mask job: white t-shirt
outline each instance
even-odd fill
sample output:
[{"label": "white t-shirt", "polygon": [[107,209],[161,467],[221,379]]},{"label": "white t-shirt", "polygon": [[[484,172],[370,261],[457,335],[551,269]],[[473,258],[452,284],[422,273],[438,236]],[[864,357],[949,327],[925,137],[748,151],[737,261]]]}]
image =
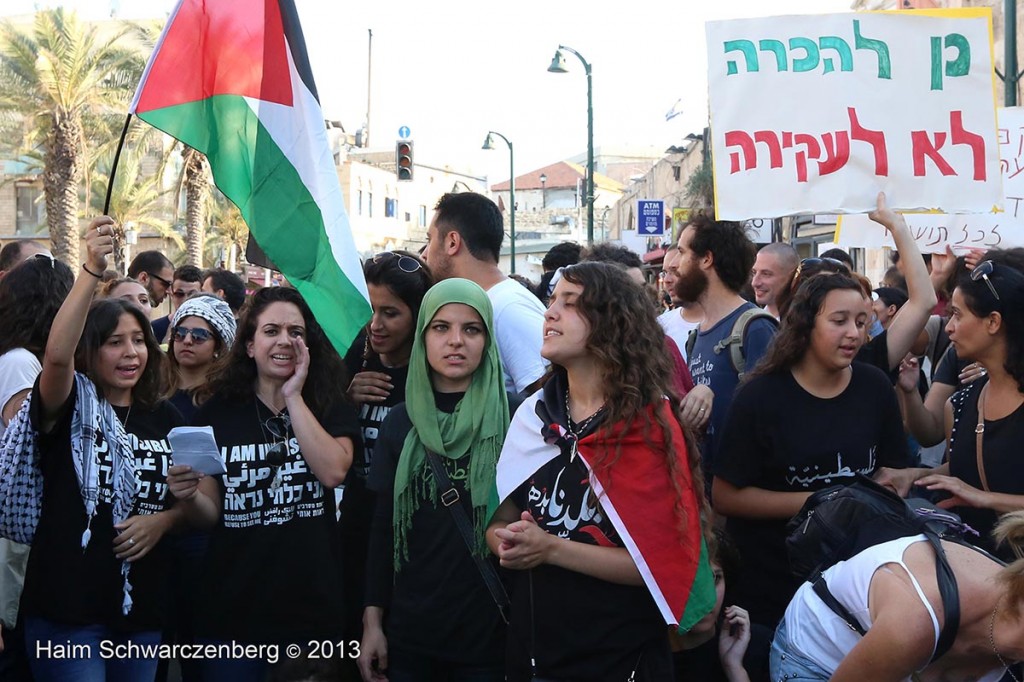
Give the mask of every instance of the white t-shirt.
[{"label": "white t-shirt", "polygon": [[690,322],[682,317],[682,309],[673,309],[665,312],[658,316],[657,320],[662,327],[666,335],[673,339],[676,343],[685,361],[688,361],[686,349],[686,344],[690,331],[698,327],[700,322]]},{"label": "white t-shirt", "polygon": [[494,331],[504,371],[505,386],[507,391],[514,394],[520,393],[544,375],[548,363],[540,356],[540,349],[543,341],[544,307],[536,296],[516,281],[507,279],[486,290],[493,309]]},{"label": "white t-shirt", "polygon": [[[16,621],[30,546],[20,544],[4,539],[0,539],[0,621],[6,628],[13,628]],[[0,356],[0,411],[4,408],[14,395],[26,389],[31,389],[41,369],[40,361],[30,352],[18,347]],[[0,416],[0,437],[5,431],[8,423]]]},{"label": "white t-shirt", "polygon": [[[0,356],[0,412],[14,395],[26,389],[31,389],[41,370],[41,365],[38,359],[28,350],[21,348],[16,348]],[[0,415],[0,437],[5,432],[7,423]]]}]

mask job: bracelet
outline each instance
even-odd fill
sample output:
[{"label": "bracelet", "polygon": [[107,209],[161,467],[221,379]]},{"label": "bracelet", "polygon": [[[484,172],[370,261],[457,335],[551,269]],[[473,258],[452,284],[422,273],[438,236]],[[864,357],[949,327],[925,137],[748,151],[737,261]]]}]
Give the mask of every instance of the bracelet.
[{"label": "bracelet", "polygon": [[87,267],[86,263],[83,262],[81,268],[87,273],[98,279],[103,279],[103,274],[98,274],[92,271]]}]

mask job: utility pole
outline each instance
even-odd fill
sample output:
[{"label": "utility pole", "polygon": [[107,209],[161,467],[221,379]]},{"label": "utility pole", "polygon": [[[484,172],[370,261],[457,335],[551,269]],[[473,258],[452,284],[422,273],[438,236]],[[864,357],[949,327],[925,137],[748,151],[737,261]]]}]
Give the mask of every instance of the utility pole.
[{"label": "utility pole", "polygon": [[364,148],[369,148],[370,134],[371,100],[372,72],[372,29],[368,29],[368,65],[367,88],[367,106],[366,119],[364,127],[363,144]]}]

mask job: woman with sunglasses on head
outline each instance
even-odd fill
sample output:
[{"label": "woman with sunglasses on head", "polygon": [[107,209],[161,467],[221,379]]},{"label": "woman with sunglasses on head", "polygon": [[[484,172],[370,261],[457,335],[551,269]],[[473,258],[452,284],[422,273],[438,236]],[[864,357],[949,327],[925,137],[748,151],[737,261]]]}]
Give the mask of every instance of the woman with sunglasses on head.
[{"label": "woman with sunglasses on head", "polygon": [[136,306],[148,317],[152,309],[152,302],[146,288],[138,281],[130,277],[121,277],[110,280],[102,286],[101,297],[108,299],[122,299]]},{"label": "woman with sunglasses on head", "polygon": [[938,506],[955,509],[964,521],[980,533],[979,541],[990,551],[996,550],[989,541],[991,531],[1001,514],[1024,508],[1024,470],[1021,466],[1020,451],[1024,438],[1024,274],[1009,263],[1013,259],[991,250],[987,258],[959,281],[950,301],[947,331],[959,357],[979,363],[987,370],[986,375],[957,392],[946,404],[945,423],[947,438],[947,462],[933,469],[916,469],[900,472],[886,472],[886,479],[904,495],[914,484],[945,496]]},{"label": "woman with sunglasses on head", "polygon": [[434,282],[429,269],[418,256],[406,251],[385,251],[365,260],[363,267],[373,313],[363,335],[357,338],[345,359],[352,380],[347,391],[348,398],[358,409],[363,445],[345,482],[343,497],[339,506],[339,531],[345,548],[344,561],[346,632],[353,638],[361,638],[366,562],[373,507],[373,495],[366,486],[378,434],[384,419],[393,408],[405,401],[406,382],[417,317],[423,297]]},{"label": "woman with sunglasses on head", "polygon": [[[671,362],[664,351],[665,337],[646,292],[618,267],[607,263],[582,263],[565,268],[555,288],[545,315],[542,355],[553,364],[553,376],[517,410],[501,453],[496,482],[501,503],[488,528],[487,541],[503,567],[513,572],[506,670],[508,680],[552,679],[575,680],[671,680],[672,662],[666,628],[682,619],[684,631],[704,617],[714,602],[710,570],[704,583],[694,580],[702,547],[703,488],[698,452],[682,428],[679,399],[672,385]],[[709,598],[702,610],[686,609],[690,591]]]},{"label": "woman with sunglasses on head", "polygon": [[180,305],[171,320],[165,380],[165,397],[178,408],[187,421],[191,421],[200,402],[208,396],[209,379],[227,362],[236,331],[236,321],[228,304],[212,294],[200,294],[186,300]]},{"label": "woman with sunglasses on head", "polygon": [[[381,429],[369,482],[377,496],[367,571],[367,593],[360,667],[365,681],[387,678],[393,682],[417,680],[503,680],[504,629],[498,608],[477,563],[490,557],[484,539],[487,507],[494,487],[495,466],[516,400],[505,393],[502,370],[492,326],[492,308],[486,293],[472,281],[452,277],[430,288],[419,311],[411,354],[405,403],[392,410]],[[474,547],[469,547],[453,516],[452,504],[458,505]],[[444,468],[452,488],[440,485],[434,467]]]},{"label": "woman with sunglasses on head", "polygon": [[[87,259],[51,326],[39,379],[32,392],[29,414],[39,434],[37,444],[44,485],[41,514],[30,554],[22,603],[30,662],[36,680],[137,680],[153,678],[158,660],[129,652],[123,657],[102,656],[104,644],[159,644],[166,597],[167,569],[165,533],[187,521],[201,523],[203,517],[182,505],[174,505],[165,478],[171,458],[166,433],[182,422],[180,413],[159,398],[160,352],[147,318],[133,305],[121,300],[101,300],[90,306],[97,283],[113,250],[113,221],[105,216],[92,220],[86,235]],[[89,646],[89,655],[62,657],[45,647],[57,643]]]},{"label": "woman with sunglasses on head", "polygon": [[[288,287],[266,287],[255,293],[245,309],[227,363],[212,382],[212,397],[200,407],[192,423],[211,426],[227,468],[211,501],[194,485],[209,478],[180,466],[172,469],[183,483],[174,493],[188,504],[212,502],[223,511],[210,539],[196,617],[196,637],[216,644],[233,641],[251,644],[298,644],[309,655],[306,645],[310,640],[340,642],[342,635],[341,551],[335,527],[334,489],[343,482],[352,461],[358,426],[353,410],[343,403],[344,366],[300,293]],[[266,658],[224,658],[201,662],[202,680],[259,680],[271,665]]]},{"label": "woman with sunglasses on head", "polygon": [[800,583],[790,572],[785,545],[787,523],[815,490],[853,480],[855,473],[871,476],[881,467],[903,468],[910,462],[896,397],[887,376],[879,369],[854,360],[864,340],[868,316],[867,300],[861,282],[844,273],[820,273],[803,281],[787,309],[781,328],[768,352],[736,394],[726,423],[713,484],[713,506],[726,520],[726,527],[742,556],[755,559],[745,561],[727,599],[748,609],[752,622],[774,628]]},{"label": "woman with sunglasses on head", "polygon": [[[71,288],[74,278],[70,268],[46,253],[39,253],[26,259],[5,273],[0,282],[0,342],[0,437],[28,397],[39,373],[52,321]],[[31,679],[24,644],[23,629],[18,616],[29,546],[0,538],[0,571],[4,577],[0,581],[0,679],[18,681]]]}]

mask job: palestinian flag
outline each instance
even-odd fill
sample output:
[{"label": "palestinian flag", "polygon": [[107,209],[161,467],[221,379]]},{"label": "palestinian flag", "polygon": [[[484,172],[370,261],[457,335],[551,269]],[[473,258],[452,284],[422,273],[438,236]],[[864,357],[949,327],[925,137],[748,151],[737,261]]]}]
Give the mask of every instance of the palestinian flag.
[{"label": "palestinian flag", "polygon": [[[665,621],[685,633],[710,612],[716,601],[714,580],[701,528],[700,510],[688,468],[683,434],[670,414],[667,400],[661,407],[671,427],[673,448],[678,459],[679,485],[684,494],[685,530],[681,532],[678,520],[675,489],[662,460],[651,452],[664,442],[659,433],[645,438],[641,419],[620,439],[620,425],[599,429],[578,441],[578,454],[591,472],[591,484],[600,501],[601,508],[628,550]],[[560,455],[568,443],[565,430],[563,391],[549,383],[530,397],[518,408],[510,425],[497,467],[495,508],[543,466]],[[610,469],[593,470],[594,452],[603,452],[608,432],[613,432],[621,446],[621,456]]]},{"label": "palestinian flag", "polygon": [[179,0],[148,62],[130,111],[146,122],[207,155],[216,185],[239,209],[252,234],[267,256],[302,294],[339,353],[343,355],[371,314],[366,285],[352,236],[296,9],[292,0]]}]

